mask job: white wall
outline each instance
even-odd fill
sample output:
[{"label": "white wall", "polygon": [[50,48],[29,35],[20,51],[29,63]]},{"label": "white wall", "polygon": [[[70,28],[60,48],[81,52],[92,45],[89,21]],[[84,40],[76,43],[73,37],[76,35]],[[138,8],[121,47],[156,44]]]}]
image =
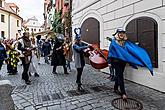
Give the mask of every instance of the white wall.
[{"label": "white wall", "polygon": [[[9,14],[7,12],[0,10],[0,38],[1,36],[1,31],[4,31],[5,33],[5,37],[8,38],[8,16]],[[5,15],[5,22],[1,22],[1,14]]]},{"label": "white wall", "polygon": [[[125,78],[143,85],[145,85],[158,90],[165,92],[165,88],[164,84],[165,78],[165,30],[165,0],[91,0],[87,2],[84,1],[74,0],[73,4],[73,8],[74,10],[72,14],[73,16],[73,20],[72,18],[73,24],[73,29],[76,27],[81,27],[82,24],[87,18],[92,17],[96,18],[100,23],[100,32],[101,48],[106,48],[108,49],[109,42],[104,38],[108,36],[110,37],[114,32],[115,32],[116,28],[122,27],[125,28],[128,23],[132,20],[136,18],[144,16],[153,18],[158,24],[158,68],[154,68],[154,76],[151,76],[149,72],[146,68],[140,68],[137,70],[132,69],[128,66],[125,71]],[[104,71],[108,72],[108,68],[103,70]]]},{"label": "white wall", "polygon": [[[18,34],[18,30],[21,30],[21,21],[22,23],[21,19],[22,18],[20,18],[15,15],[11,14],[10,17],[10,40],[11,38],[15,39],[16,38],[16,34]],[[17,20],[19,20],[19,27],[17,27]]]}]

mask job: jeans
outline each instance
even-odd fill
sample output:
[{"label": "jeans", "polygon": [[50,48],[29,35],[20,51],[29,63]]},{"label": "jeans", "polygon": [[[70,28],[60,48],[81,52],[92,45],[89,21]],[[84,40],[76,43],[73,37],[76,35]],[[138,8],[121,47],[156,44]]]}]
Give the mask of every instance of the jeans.
[{"label": "jeans", "polygon": [[83,70],[83,66],[82,68],[77,68],[77,78],[76,83],[79,85],[81,85],[81,78]]},{"label": "jeans", "polygon": [[115,70],[115,76],[116,74],[114,89],[117,90],[118,90],[118,86],[120,86],[120,90],[122,94],[122,95],[127,93],[125,92],[124,79],[123,74],[125,67],[126,63],[121,61],[119,62],[115,62],[114,61],[113,66]]}]

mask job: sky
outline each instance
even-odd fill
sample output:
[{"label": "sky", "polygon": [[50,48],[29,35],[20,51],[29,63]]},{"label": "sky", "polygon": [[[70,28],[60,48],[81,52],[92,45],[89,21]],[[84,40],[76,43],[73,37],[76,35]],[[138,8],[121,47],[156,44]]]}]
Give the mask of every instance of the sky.
[{"label": "sky", "polygon": [[40,24],[43,24],[44,19],[43,15],[44,9],[44,0],[5,0],[5,2],[10,3],[14,3],[18,6],[20,10],[19,15],[25,20],[34,16],[37,16],[35,17],[39,20]]}]

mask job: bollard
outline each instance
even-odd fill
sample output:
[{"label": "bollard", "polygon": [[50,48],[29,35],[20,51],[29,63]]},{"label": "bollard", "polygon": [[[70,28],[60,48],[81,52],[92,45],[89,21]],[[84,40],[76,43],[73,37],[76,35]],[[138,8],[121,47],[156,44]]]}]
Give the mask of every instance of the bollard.
[{"label": "bollard", "polygon": [[15,110],[14,106],[14,102],[11,96],[12,90],[12,86],[9,80],[1,80],[0,83],[0,110]]}]

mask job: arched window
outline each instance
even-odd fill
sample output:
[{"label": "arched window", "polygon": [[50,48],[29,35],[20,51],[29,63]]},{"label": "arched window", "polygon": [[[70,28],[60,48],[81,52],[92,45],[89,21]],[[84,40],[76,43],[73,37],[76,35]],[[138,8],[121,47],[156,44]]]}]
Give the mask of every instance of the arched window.
[{"label": "arched window", "polygon": [[126,29],[127,35],[129,40],[137,44],[141,47],[145,49],[148,53],[152,61],[153,67],[157,68],[158,66],[158,42],[157,38],[158,34],[157,36],[158,31],[157,26],[158,28],[157,23],[154,19],[147,17],[139,17],[141,18],[137,18],[129,22],[127,26],[126,25]]}]

